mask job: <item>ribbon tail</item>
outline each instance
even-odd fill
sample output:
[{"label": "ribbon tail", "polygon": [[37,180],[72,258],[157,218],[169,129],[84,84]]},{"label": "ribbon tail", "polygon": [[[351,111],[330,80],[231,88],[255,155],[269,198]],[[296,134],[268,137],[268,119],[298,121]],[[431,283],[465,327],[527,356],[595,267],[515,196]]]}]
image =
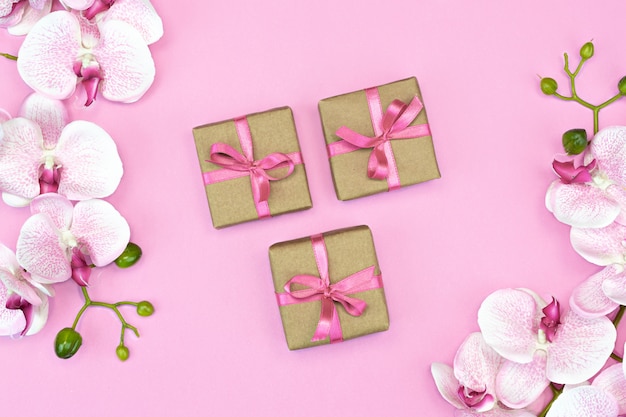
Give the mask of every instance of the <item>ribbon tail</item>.
[{"label": "ribbon tail", "polygon": [[389,164],[387,156],[386,156],[383,144],[376,146],[370,154],[368,161],[368,172],[367,170],[368,177],[372,179],[383,180],[387,178],[389,174]]},{"label": "ribbon tail", "polygon": [[[339,324],[335,305],[332,299],[326,298],[322,298],[320,317],[316,330],[312,339],[310,340],[313,342],[324,340],[331,334],[331,328],[335,336],[337,331],[335,327]],[[339,326],[339,333],[341,330]]]},{"label": "ribbon tail", "polygon": [[254,200],[256,204],[267,202],[269,197],[270,191],[270,184],[269,179],[262,175],[256,172],[251,172],[250,178],[251,182],[252,191]]}]

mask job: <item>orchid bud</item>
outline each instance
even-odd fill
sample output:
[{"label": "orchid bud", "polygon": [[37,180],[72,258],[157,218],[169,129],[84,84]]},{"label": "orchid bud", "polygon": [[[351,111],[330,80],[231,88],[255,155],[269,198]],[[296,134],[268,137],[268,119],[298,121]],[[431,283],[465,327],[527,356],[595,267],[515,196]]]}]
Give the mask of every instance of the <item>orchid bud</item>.
[{"label": "orchid bud", "polygon": [[592,42],[587,42],[582,46],[580,50],[580,54],[581,58],[585,60],[590,58],[593,56],[594,52],[594,46]]},{"label": "orchid bud", "polygon": [[548,77],[544,78],[541,78],[540,85],[540,87],[543,93],[547,95],[552,95],[556,93],[558,86],[557,82],[553,78],[549,78]]},{"label": "orchid bud", "polygon": [[576,155],[582,153],[586,148],[588,144],[586,129],[570,129],[563,134],[562,139],[562,143],[565,150],[567,154],[572,155]]},{"label": "orchid bud", "polygon": [[73,356],[79,349],[82,344],[82,337],[75,329],[71,328],[63,328],[57,335],[55,339],[55,352],[58,357],[63,359],[67,359]]},{"label": "orchid bud", "polygon": [[128,359],[129,355],[129,350],[127,347],[123,345],[119,345],[116,349],[116,354],[118,358],[122,361],[126,361]]},{"label": "orchid bud", "polygon": [[620,79],[618,83],[618,89],[621,95],[626,95],[626,76]]},{"label": "orchid bud", "polygon": [[115,260],[115,264],[121,268],[125,268],[129,267],[133,265],[140,259],[142,255],[142,251],[140,247],[136,244],[132,242],[129,242],[124,250]]},{"label": "orchid bud", "polygon": [[143,317],[147,317],[153,314],[154,312],[154,308],[152,304],[148,301],[142,301],[137,304],[137,313],[138,315]]}]

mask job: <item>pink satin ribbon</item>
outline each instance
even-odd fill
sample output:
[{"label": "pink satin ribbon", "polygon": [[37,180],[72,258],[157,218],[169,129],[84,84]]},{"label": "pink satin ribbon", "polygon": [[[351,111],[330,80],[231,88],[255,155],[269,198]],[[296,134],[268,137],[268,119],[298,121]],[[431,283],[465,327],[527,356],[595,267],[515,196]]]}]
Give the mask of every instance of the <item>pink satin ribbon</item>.
[{"label": "pink satin ribbon", "polygon": [[[321,300],[321,311],[317,327],[311,341],[316,342],[330,337],[330,344],[343,341],[342,331],[335,302],[340,303],[351,316],[360,316],[365,310],[367,305],[364,301],[349,297],[351,294],[383,287],[381,275],[374,275],[375,266],[371,266],[349,276],[334,284],[331,284],[328,272],[328,258],[323,236],[319,234],[311,237],[312,245],[318,270],[320,276],[302,275],[296,275],[287,282],[284,287],[285,293],[276,293],[277,303],[281,306]],[[299,284],[308,288],[295,291],[291,289],[292,284]]]},{"label": "pink satin ribbon", "polygon": [[[213,144],[210,149],[210,157],[207,161],[219,166],[224,169],[214,171],[204,172],[203,177],[205,185],[216,183],[246,176],[250,176],[253,198],[259,218],[270,217],[270,212],[268,202],[270,191],[270,182],[284,179],[293,173],[295,165],[303,163],[300,152],[286,154],[282,153],[272,153],[259,160],[254,160],[252,138],[246,117],[242,117],[234,120],[242,151],[241,153],[229,145],[222,143]],[[267,171],[284,167],[288,168],[287,172],[279,176],[270,176]]]},{"label": "pink satin ribbon", "polygon": [[327,146],[328,156],[330,157],[354,151],[360,149],[372,148],[368,163],[367,174],[369,178],[380,180],[387,179],[389,191],[401,187],[397,166],[391,145],[390,140],[409,139],[430,136],[429,124],[409,126],[415,119],[423,108],[423,104],[416,95],[408,105],[399,100],[394,100],[383,114],[378,88],[374,87],[365,90],[375,137],[368,137],[358,133],[345,126],[339,128],[335,134],[343,140],[332,143]]}]

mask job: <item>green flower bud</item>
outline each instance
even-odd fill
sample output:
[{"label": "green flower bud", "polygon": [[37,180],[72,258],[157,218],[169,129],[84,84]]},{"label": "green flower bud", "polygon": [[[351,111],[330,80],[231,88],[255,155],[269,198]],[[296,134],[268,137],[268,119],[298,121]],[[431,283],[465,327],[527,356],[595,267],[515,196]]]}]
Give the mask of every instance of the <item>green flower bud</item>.
[{"label": "green flower bud", "polygon": [[547,95],[552,95],[557,91],[558,85],[556,81],[552,78],[545,77],[547,78],[541,78],[540,85],[542,92]]},{"label": "green flower bud", "polygon": [[581,58],[585,59],[585,60],[590,58],[593,56],[594,52],[594,46],[592,42],[587,42],[582,46],[580,50],[580,54]]},{"label": "green flower bud", "polygon": [[143,317],[151,316],[154,312],[154,308],[152,304],[148,301],[142,301],[137,304],[137,314]]},{"label": "green flower bud", "polygon": [[562,137],[562,143],[565,150],[569,155],[575,155],[579,154],[585,150],[588,144],[586,129],[572,129],[565,132]]},{"label": "green flower bud", "polygon": [[82,344],[82,336],[76,331],[72,328],[65,328],[59,331],[55,339],[55,352],[58,357],[63,359],[67,359],[73,356],[79,349]]},{"label": "green flower bud", "polygon": [[619,92],[623,95],[626,95],[626,76],[620,79],[618,83],[618,88]]},{"label": "green flower bud", "polygon": [[127,246],[123,252],[118,257],[115,261],[116,265],[121,268],[126,268],[131,266],[135,264],[139,260],[142,255],[142,251],[140,247],[133,242],[129,242]]},{"label": "green flower bud", "polygon": [[129,350],[127,347],[123,345],[119,345],[116,349],[116,354],[118,358],[122,361],[126,361],[128,359],[129,355]]}]

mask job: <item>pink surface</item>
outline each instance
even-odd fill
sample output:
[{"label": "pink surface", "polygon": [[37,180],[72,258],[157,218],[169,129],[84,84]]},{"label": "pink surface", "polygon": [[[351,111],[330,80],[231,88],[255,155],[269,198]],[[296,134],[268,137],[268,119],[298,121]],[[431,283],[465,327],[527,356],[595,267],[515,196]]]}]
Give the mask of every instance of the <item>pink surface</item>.
[{"label": "pink surface", "polygon": [[[127,336],[131,358],[124,364],[114,355],[120,328],[111,311],[91,309],[78,327],[85,343],[74,359],[58,360],[52,347],[56,331],[71,324],[81,303],[80,289],[70,281],[60,286],[52,302],[49,322],[40,334],[20,340],[0,339],[2,415],[107,416],[119,415],[262,416],[441,416],[452,415],[454,409],[439,397],[429,372],[433,361],[451,363],[457,347],[471,331],[477,331],[476,312],[485,296],[499,288],[524,286],[566,302],[574,285],[600,269],[584,261],[570,248],[568,228],[557,222],[544,206],[545,190],[554,177],[550,165],[564,131],[578,126],[592,130],[591,111],[541,95],[536,74],[555,77],[563,86],[562,51],[576,57],[580,45],[593,38],[597,55],[585,66],[577,88],[582,97],[597,103],[615,94],[617,81],[626,74],[625,27],[626,2],[610,1],[600,6],[588,1],[462,2],[320,0],[306,3],[283,0],[180,3],[156,0],[152,3],[164,20],[165,36],[151,47],[157,70],[156,81],[142,100],[129,106],[100,100],[87,110],[70,105],[71,117],[99,123],[116,140],[126,172],[111,201],[131,225],[132,239],[145,250],[141,263],[126,271],[109,266],[92,278],[91,295],[95,300],[150,299],[157,310],[150,318],[132,318],[142,337]],[[287,349],[272,286],[267,250],[272,243],[363,223],[372,229],[383,275],[391,323],[389,331],[333,345],[292,352]],[[348,202],[336,200],[316,105],[323,98],[416,75],[419,79],[443,178],[411,187]],[[215,231],[212,227],[191,130],[195,126],[284,105],[293,107],[314,205],[313,209]],[[13,61],[0,60],[0,106],[14,115],[30,90],[20,79]],[[18,232],[29,211],[0,205],[0,241],[14,249]],[[626,99],[600,112],[600,125],[626,124]],[[0,51],[16,54],[21,40],[1,31]]]}]

